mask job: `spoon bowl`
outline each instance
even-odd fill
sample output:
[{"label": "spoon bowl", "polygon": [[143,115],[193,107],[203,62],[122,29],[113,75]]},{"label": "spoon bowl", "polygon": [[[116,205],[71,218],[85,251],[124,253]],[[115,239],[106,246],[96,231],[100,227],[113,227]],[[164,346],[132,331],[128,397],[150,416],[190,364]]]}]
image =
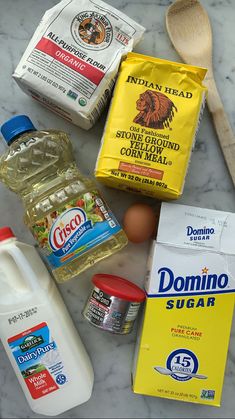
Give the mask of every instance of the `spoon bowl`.
[{"label": "spoon bowl", "polygon": [[206,12],[198,0],[178,0],[168,8],[166,19],[167,30],[172,43],[178,53],[183,59],[186,62],[191,64],[208,68],[209,72],[212,70],[212,32],[210,22]]},{"label": "spoon bowl", "polygon": [[186,63],[197,66],[206,67],[208,71],[204,82],[208,89],[207,102],[209,110],[212,115],[214,124],[225,161],[235,187],[235,137],[225,111],[217,89],[213,74],[212,57],[212,32],[210,22],[207,13],[198,0],[177,0],[167,9],[166,20],[166,25],[169,36],[173,45],[178,53]]}]

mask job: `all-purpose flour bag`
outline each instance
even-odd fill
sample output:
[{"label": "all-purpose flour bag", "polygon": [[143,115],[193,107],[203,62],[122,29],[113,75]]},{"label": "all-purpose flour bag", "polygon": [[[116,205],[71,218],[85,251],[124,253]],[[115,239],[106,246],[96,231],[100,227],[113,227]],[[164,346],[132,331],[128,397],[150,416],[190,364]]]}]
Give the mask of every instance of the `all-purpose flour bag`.
[{"label": "all-purpose flour bag", "polygon": [[121,59],[141,38],[144,32],[144,28],[122,13],[100,0],[63,0],[45,13],[13,75],[20,87],[28,94],[51,110],[84,129],[88,129],[92,127],[100,115],[109,99]]}]

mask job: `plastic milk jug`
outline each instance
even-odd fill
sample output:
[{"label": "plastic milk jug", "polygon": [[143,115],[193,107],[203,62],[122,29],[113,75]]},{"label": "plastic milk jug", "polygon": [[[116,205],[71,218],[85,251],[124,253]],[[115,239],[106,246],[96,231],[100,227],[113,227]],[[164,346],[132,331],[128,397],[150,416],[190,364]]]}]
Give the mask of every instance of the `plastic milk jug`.
[{"label": "plastic milk jug", "polygon": [[0,229],[0,335],[2,342],[28,402],[32,410],[39,414],[54,416],[85,402],[90,398],[94,379],[92,365],[75,327],[60,295],[47,270],[34,247],[18,242],[10,228],[5,227]]}]

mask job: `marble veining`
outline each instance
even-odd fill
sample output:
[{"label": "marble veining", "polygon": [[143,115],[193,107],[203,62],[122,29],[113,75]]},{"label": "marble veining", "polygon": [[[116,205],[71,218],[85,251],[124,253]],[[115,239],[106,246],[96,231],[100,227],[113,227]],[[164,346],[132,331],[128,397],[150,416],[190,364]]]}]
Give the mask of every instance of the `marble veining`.
[{"label": "marble veining", "polygon": [[[126,249],[100,263],[77,278],[60,287],[66,303],[93,362],[95,373],[95,382],[93,395],[89,402],[60,416],[66,418],[172,418],[211,418],[234,418],[235,406],[235,330],[233,326],[225,380],[222,405],[221,409],[136,395],[131,392],[130,374],[137,329],[129,336],[114,336],[100,331],[87,324],[81,314],[90,286],[90,277],[97,271],[122,275],[142,285],[145,271],[148,243],[138,245],[129,244]],[[105,120],[104,114],[94,128],[87,132],[68,123],[34,102],[19,89],[11,76],[45,10],[56,4],[58,0],[0,0],[0,43],[1,49],[0,80],[1,110],[0,123],[18,113],[28,114],[39,129],[54,128],[65,130],[70,134],[75,151],[78,166],[86,175],[92,175],[98,151]],[[235,198],[234,189],[225,165],[208,110],[206,109],[203,117],[185,186],[184,194],[180,201],[186,204],[231,211],[235,211]],[[201,0],[210,15],[214,37],[214,66],[215,76],[223,102],[232,126],[235,132],[235,111],[234,100],[235,66],[234,56],[235,46],[234,26],[235,16],[235,0]],[[106,0],[111,4],[124,12],[147,28],[145,36],[135,51],[147,54],[173,60],[180,60],[171,44],[165,29],[164,15],[170,0]],[[39,418],[29,408],[4,351],[0,344],[0,418]],[[22,221],[23,211],[20,200],[0,183],[0,225],[11,225],[20,240],[33,243],[33,239]],[[101,187],[104,195],[120,221],[126,208],[133,202],[138,201],[138,197],[123,192]],[[157,203],[146,197],[141,199],[156,208]],[[6,148],[1,140],[0,145],[0,154]]]}]

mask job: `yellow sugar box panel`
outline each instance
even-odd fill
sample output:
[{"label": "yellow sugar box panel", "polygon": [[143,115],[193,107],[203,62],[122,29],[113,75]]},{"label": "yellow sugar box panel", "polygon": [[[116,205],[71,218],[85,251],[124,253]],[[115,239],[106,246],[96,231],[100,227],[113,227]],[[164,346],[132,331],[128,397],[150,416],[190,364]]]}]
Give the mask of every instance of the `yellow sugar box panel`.
[{"label": "yellow sugar box panel", "polygon": [[233,239],[235,232],[235,214],[168,203],[163,203],[161,210],[157,239],[154,241],[150,255],[146,284],[147,300],[143,321],[136,348],[133,372],[133,392],[142,394],[214,406],[220,406],[234,306],[235,276],[235,253]]},{"label": "yellow sugar box panel", "polygon": [[177,199],[182,193],[188,165],[205,99],[206,88],[201,85],[207,70],[197,67],[190,66],[133,53],[128,53],[126,59],[122,62],[119,75],[114,92],[96,166],[95,173],[96,178],[109,186],[158,198]]},{"label": "yellow sugar box panel", "polygon": [[[138,354],[136,373],[134,377],[133,389],[135,393],[215,406],[220,406],[224,375],[234,303],[234,296],[230,294],[225,295],[209,295],[205,297],[193,297],[195,307],[199,304],[197,308],[192,308],[192,298],[186,296],[183,309],[176,309],[177,297],[171,297],[173,308],[167,310],[167,298],[147,298],[146,311]],[[190,375],[183,375],[185,371]],[[202,314],[206,311],[205,318]],[[201,307],[204,302],[205,306]]]}]

